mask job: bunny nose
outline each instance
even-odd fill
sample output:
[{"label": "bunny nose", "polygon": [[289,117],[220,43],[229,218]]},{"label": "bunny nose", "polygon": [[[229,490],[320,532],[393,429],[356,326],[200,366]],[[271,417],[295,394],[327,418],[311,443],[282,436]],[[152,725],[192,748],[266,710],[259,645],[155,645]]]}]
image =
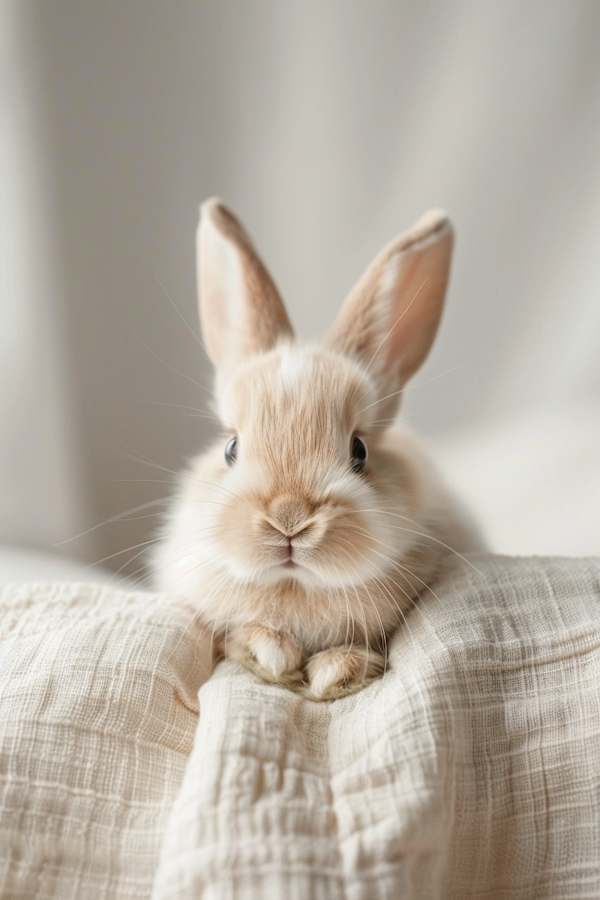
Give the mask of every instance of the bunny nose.
[{"label": "bunny nose", "polygon": [[277,530],[289,538],[293,537],[308,528],[313,511],[310,505],[305,501],[301,499],[283,496],[278,498],[271,503],[268,510],[267,521]]}]

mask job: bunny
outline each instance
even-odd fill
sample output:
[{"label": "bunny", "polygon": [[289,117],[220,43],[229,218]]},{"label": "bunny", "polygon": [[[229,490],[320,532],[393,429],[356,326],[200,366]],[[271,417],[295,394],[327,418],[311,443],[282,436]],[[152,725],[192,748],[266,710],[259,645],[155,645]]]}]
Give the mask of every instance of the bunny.
[{"label": "bunny", "polygon": [[334,699],[358,690],[385,672],[387,642],[416,600],[440,571],[452,550],[461,553],[482,546],[471,521],[443,484],[422,446],[408,430],[387,426],[394,420],[405,385],[427,356],[438,327],[449,274],[453,237],[451,222],[443,212],[432,210],[379,254],[344,303],[336,323],[320,343],[304,344],[296,339],[280,296],[242,225],[218,198],[203,203],[197,237],[200,316],[206,348],[216,370],[216,410],[223,425],[223,437],[188,466],[167,517],[152,561],[158,588],[192,603],[201,622],[210,629],[219,652],[270,681],[283,684],[314,700]]}]

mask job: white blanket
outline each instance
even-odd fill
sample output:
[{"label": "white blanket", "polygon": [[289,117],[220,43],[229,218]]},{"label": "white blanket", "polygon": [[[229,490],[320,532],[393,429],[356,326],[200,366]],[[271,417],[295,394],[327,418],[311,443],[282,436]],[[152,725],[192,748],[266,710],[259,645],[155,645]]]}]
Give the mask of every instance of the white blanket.
[{"label": "white blanket", "polygon": [[[598,898],[600,892],[600,559],[525,559],[483,556],[455,566],[413,612],[392,643],[389,670],[383,679],[353,697],[327,704],[309,703],[226,662],[206,681],[207,647],[187,629],[182,612],[167,609],[163,598],[94,588],[55,587],[51,601],[42,587],[6,593],[4,603],[13,604],[12,616],[1,616],[0,675],[0,898],[147,898],[177,900],[350,900],[467,898]],[[20,625],[24,614],[37,619],[39,637],[34,645]],[[189,693],[200,685],[198,725]]]}]

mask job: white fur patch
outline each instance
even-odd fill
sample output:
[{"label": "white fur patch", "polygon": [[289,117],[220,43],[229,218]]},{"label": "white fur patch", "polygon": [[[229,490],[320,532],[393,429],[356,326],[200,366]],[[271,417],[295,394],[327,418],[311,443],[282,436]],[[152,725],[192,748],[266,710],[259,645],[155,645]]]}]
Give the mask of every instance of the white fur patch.
[{"label": "white fur patch", "polygon": [[282,350],[280,369],[282,381],[285,390],[289,393],[293,393],[310,371],[310,361],[306,355],[292,348],[286,348]]},{"label": "white fur patch", "polygon": [[344,671],[344,664],[343,660],[333,658],[329,660],[318,667],[314,673],[310,683],[311,690],[315,697],[322,697],[332,686],[338,682]]},{"label": "white fur patch", "polygon": [[260,665],[272,673],[275,677],[279,677],[290,667],[288,657],[284,649],[276,639],[267,638],[255,643],[253,648],[255,656]]},{"label": "white fur patch", "polygon": [[255,658],[262,667],[272,673],[273,677],[278,678],[285,673],[298,668],[301,661],[301,652],[299,646],[289,637],[280,633],[269,633],[268,629],[259,627],[251,634],[248,647]]}]

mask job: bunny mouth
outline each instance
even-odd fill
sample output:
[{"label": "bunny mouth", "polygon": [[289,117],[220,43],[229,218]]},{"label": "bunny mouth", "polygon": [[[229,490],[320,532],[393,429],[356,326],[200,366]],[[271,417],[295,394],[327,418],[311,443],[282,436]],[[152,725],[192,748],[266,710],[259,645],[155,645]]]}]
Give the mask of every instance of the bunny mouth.
[{"label": "bunny mouth", "polygon": [[281,559],[280,564],[282,568],[290,569],[294,569],[298,567],[298,563],[294,560],[294,548],[290,538],[288,538],[288,543],[283,551],[283,555]]}]

